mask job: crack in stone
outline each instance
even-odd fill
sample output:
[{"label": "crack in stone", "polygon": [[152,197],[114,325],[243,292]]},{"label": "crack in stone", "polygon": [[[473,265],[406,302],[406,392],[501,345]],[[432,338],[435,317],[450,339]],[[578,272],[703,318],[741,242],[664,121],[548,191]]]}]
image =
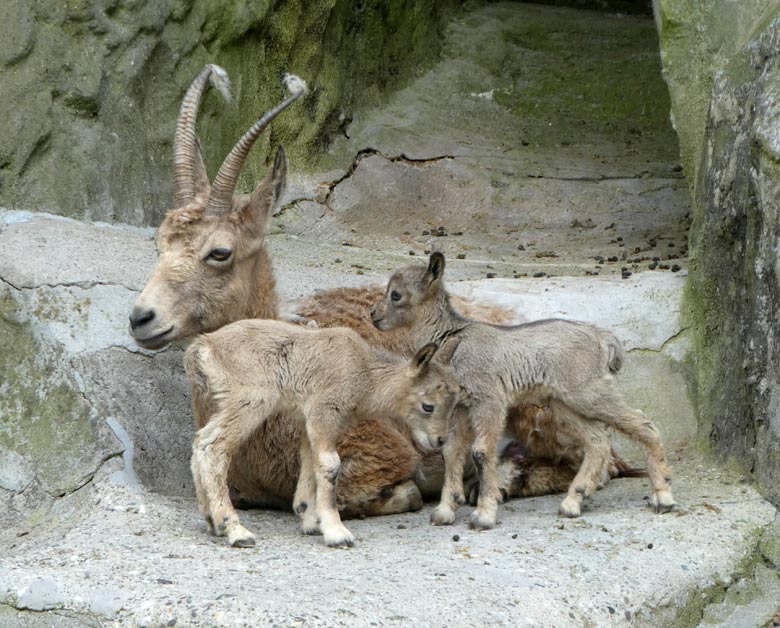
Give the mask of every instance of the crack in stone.
[{"label": "crack in stone", "polygon": [[17,285],[6,279],[0,276],[0,282],[1,282],[18,291],[29,290],[34,290],[42,288],[51,288],[49,289],[75,287],[87,290],[100,286],[107,287],[121,287],[129,291],[136,293],[140,292],[139,289],[120,283],[95,280],[88,280],[64,282],[52,283],[37,283],[34,285]]},{"label": "crack in stone", "polygon": [[333,192],[340,183],[352,177],[363,158],[377,155],[392,163],[401,162],[415,165],[433,163],[438,161],[455,159],[454,155],[442,155],[429,158],[410,158],[404,153],[394,156],[387,155],[377,149],[368,147],[358,151],[350,165],[342,176],[334,180],[323,182],[321,185],[327,188],[327,192],[322,200],[317,197],[300,197],[290,201],[279,208],[274,217],[281,216],[288,210],[303,202],[313,202],[323,206],[329,210],[333,209],[330,203]]},{"label": "crack in stone", "polygon": [[671,336],[664,340],[660,347],[657,349],[649,347],[635,347],[629,350],[628,353],[640,353],[644,352],[663,353],[667,346],[679,338],[692,328],[689,326],[685,326]]},{"label": "crack in stone", "polygon": [[420,159],[409,158],[403,153],[397,156],[388,156],[376,148],[367,147],[357,152],[352,162],[344,175],[336,179],[326,183],[328,187],[328,192],[323,203],[328,209],[332,209],[330,203],[332,195],[335,189],[339,184],[353,176],[361,162],[364,158],[377,155],[392,163],[401,162],[415,164],[424,164],[431,163],[442,160],[455,159],[453,155],[444,155],[430,158]]},{"label": "crack in stone", "polygon": [[584,182],[591,182],[596,183],[604,181],[634,180],[643,178],[642,174],[636,175],[618,175],[574,176],[570,177],[560,176],[551,176],[545,175],[527,174],[526,177],[532,179],[545,179],[559,181]]}]

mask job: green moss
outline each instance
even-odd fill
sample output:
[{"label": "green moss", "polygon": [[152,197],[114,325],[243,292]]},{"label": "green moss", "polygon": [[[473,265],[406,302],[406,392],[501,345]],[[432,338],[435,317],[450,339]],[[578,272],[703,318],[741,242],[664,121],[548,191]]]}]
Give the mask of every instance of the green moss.
[{"label": "green moss", "polygon": [[[648,160],[667,154],[669,145],[675,146],[676,139],[667,122],[669,103],[668,92],[661,78],[657,35],[652,21],[645,19],[623,18],[587,13],[578,14],[578,20],[571,20],[571,12],[550,12],[542,24],[535,22],[526,29],[509,35],[507,45],[518,53],[507,57],[514,68],[503,68],[504,73],[511,74],[514,83],[496,93],[496,100],[507,107],[519,118],[528,122],[528,141],[541,143],[552,133],[563,141],[580,141],[596,136],[609,136],[620,142],[631,142],[641,136],[654,138],[653,144],[642,139],[643,150],[651,149]],[[523,69],[534,63],[534,72]]]},{"label": "green moss", "polygon": [[19,306],[7,291],[0,293],[0,372],[4,373],[0,385],[0,448],[13,451],[28,460],[46,491],[52,494],[61,494],[77,486],[94,466],[94,459],[98,446],[97,427],[86,402],[62,374],[57,355],[42,347],[36,340],[29,326],[18,321]]}]

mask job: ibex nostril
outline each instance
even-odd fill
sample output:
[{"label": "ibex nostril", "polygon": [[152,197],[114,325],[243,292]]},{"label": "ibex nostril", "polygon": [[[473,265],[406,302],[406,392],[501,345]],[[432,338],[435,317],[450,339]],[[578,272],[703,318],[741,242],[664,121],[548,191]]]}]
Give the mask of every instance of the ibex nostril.
[{"label": "ibex nostril", "polygon": [[438,446],[440,447],[444,445],[445,443],[445,438],[443,437],[438,437]]},{"label": "ibex nostril", "polygon": [[155,318],[155,314],[154,310],[146,310],[138,311],[134,310],[129,317],[130,328],[133,330],[151,321]]}]

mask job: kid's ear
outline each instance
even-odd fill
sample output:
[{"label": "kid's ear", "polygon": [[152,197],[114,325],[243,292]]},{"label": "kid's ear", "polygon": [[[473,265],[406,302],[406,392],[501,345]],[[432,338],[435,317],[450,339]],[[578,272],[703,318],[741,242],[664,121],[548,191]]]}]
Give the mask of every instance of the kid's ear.
[{"label": "kid's ear", "polygon": [[419,372],[424,372],[427,368],[431,360],[437,352],[438,346],[435,342],[431,342],[422,347],[415,355],[412,360],[413,367]]},{"label": "kid's ear", "polygon": [[435,281],[441,278],[443,274],[445,266],[445,260],[444,255],[440,252],[433,252],[430,256],[429,263],[426,274],[430,276],[431,281]]},{"label": "kid's ear", "polygon": [[461,341],[461,339],[457,337],[450,337],[442,344],[439,350],[436,354],[436,361],[446,365],[450,363],[455,352]]}]

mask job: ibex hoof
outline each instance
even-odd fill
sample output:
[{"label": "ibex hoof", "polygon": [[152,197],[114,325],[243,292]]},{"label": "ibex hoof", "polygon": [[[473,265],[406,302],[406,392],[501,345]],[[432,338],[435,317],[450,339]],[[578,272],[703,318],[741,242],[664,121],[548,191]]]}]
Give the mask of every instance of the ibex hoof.
[{"label": "ibex hoof", "polygon": [[579,500],[576,498],[569,496],[559,505],[559,515],[563,517],[572,518],[578,518],[581,514],[581,506]]},{"label": "ibex hoof", "polygon": [[339,528],[325,532],[324,537],[325,544],[329,547],[338,548],[346,548],[354,546],[354,537],[350,531],[343,526]]},{"label": "ibex hoof", "polygon": [[452,525],[455,520],[455,512],[449,508],[439,506],[432,512],[430,520],[431,524],[436,526],[447,525]]},{"label": "ibex hoof", "polygon": [[228,533],[228,540],[233,547],[244,548],[255,546],[256,543],[254,535],[242,526],[239,525]]},{"label": "ibex hoof", "polygon": [[652,499],[652,503],[655,513],[660,514],[664,514],[673,510],[676,504],[671,492],[667,490],[663,490],[654,492]]},{"label": "ibex hoof", "polygon": [[303,534],[308,535],[317,535],[321,534],[320,523],[318,517],[307,516],[303,515],[301,523],[301,527]]},{"label": "ibex hoof", "polygon": [[492,529],[496,527],[496,520],[495,515],[492,515],[476,510],[470,515],[469,524],[471,528],[478,531]]}]

